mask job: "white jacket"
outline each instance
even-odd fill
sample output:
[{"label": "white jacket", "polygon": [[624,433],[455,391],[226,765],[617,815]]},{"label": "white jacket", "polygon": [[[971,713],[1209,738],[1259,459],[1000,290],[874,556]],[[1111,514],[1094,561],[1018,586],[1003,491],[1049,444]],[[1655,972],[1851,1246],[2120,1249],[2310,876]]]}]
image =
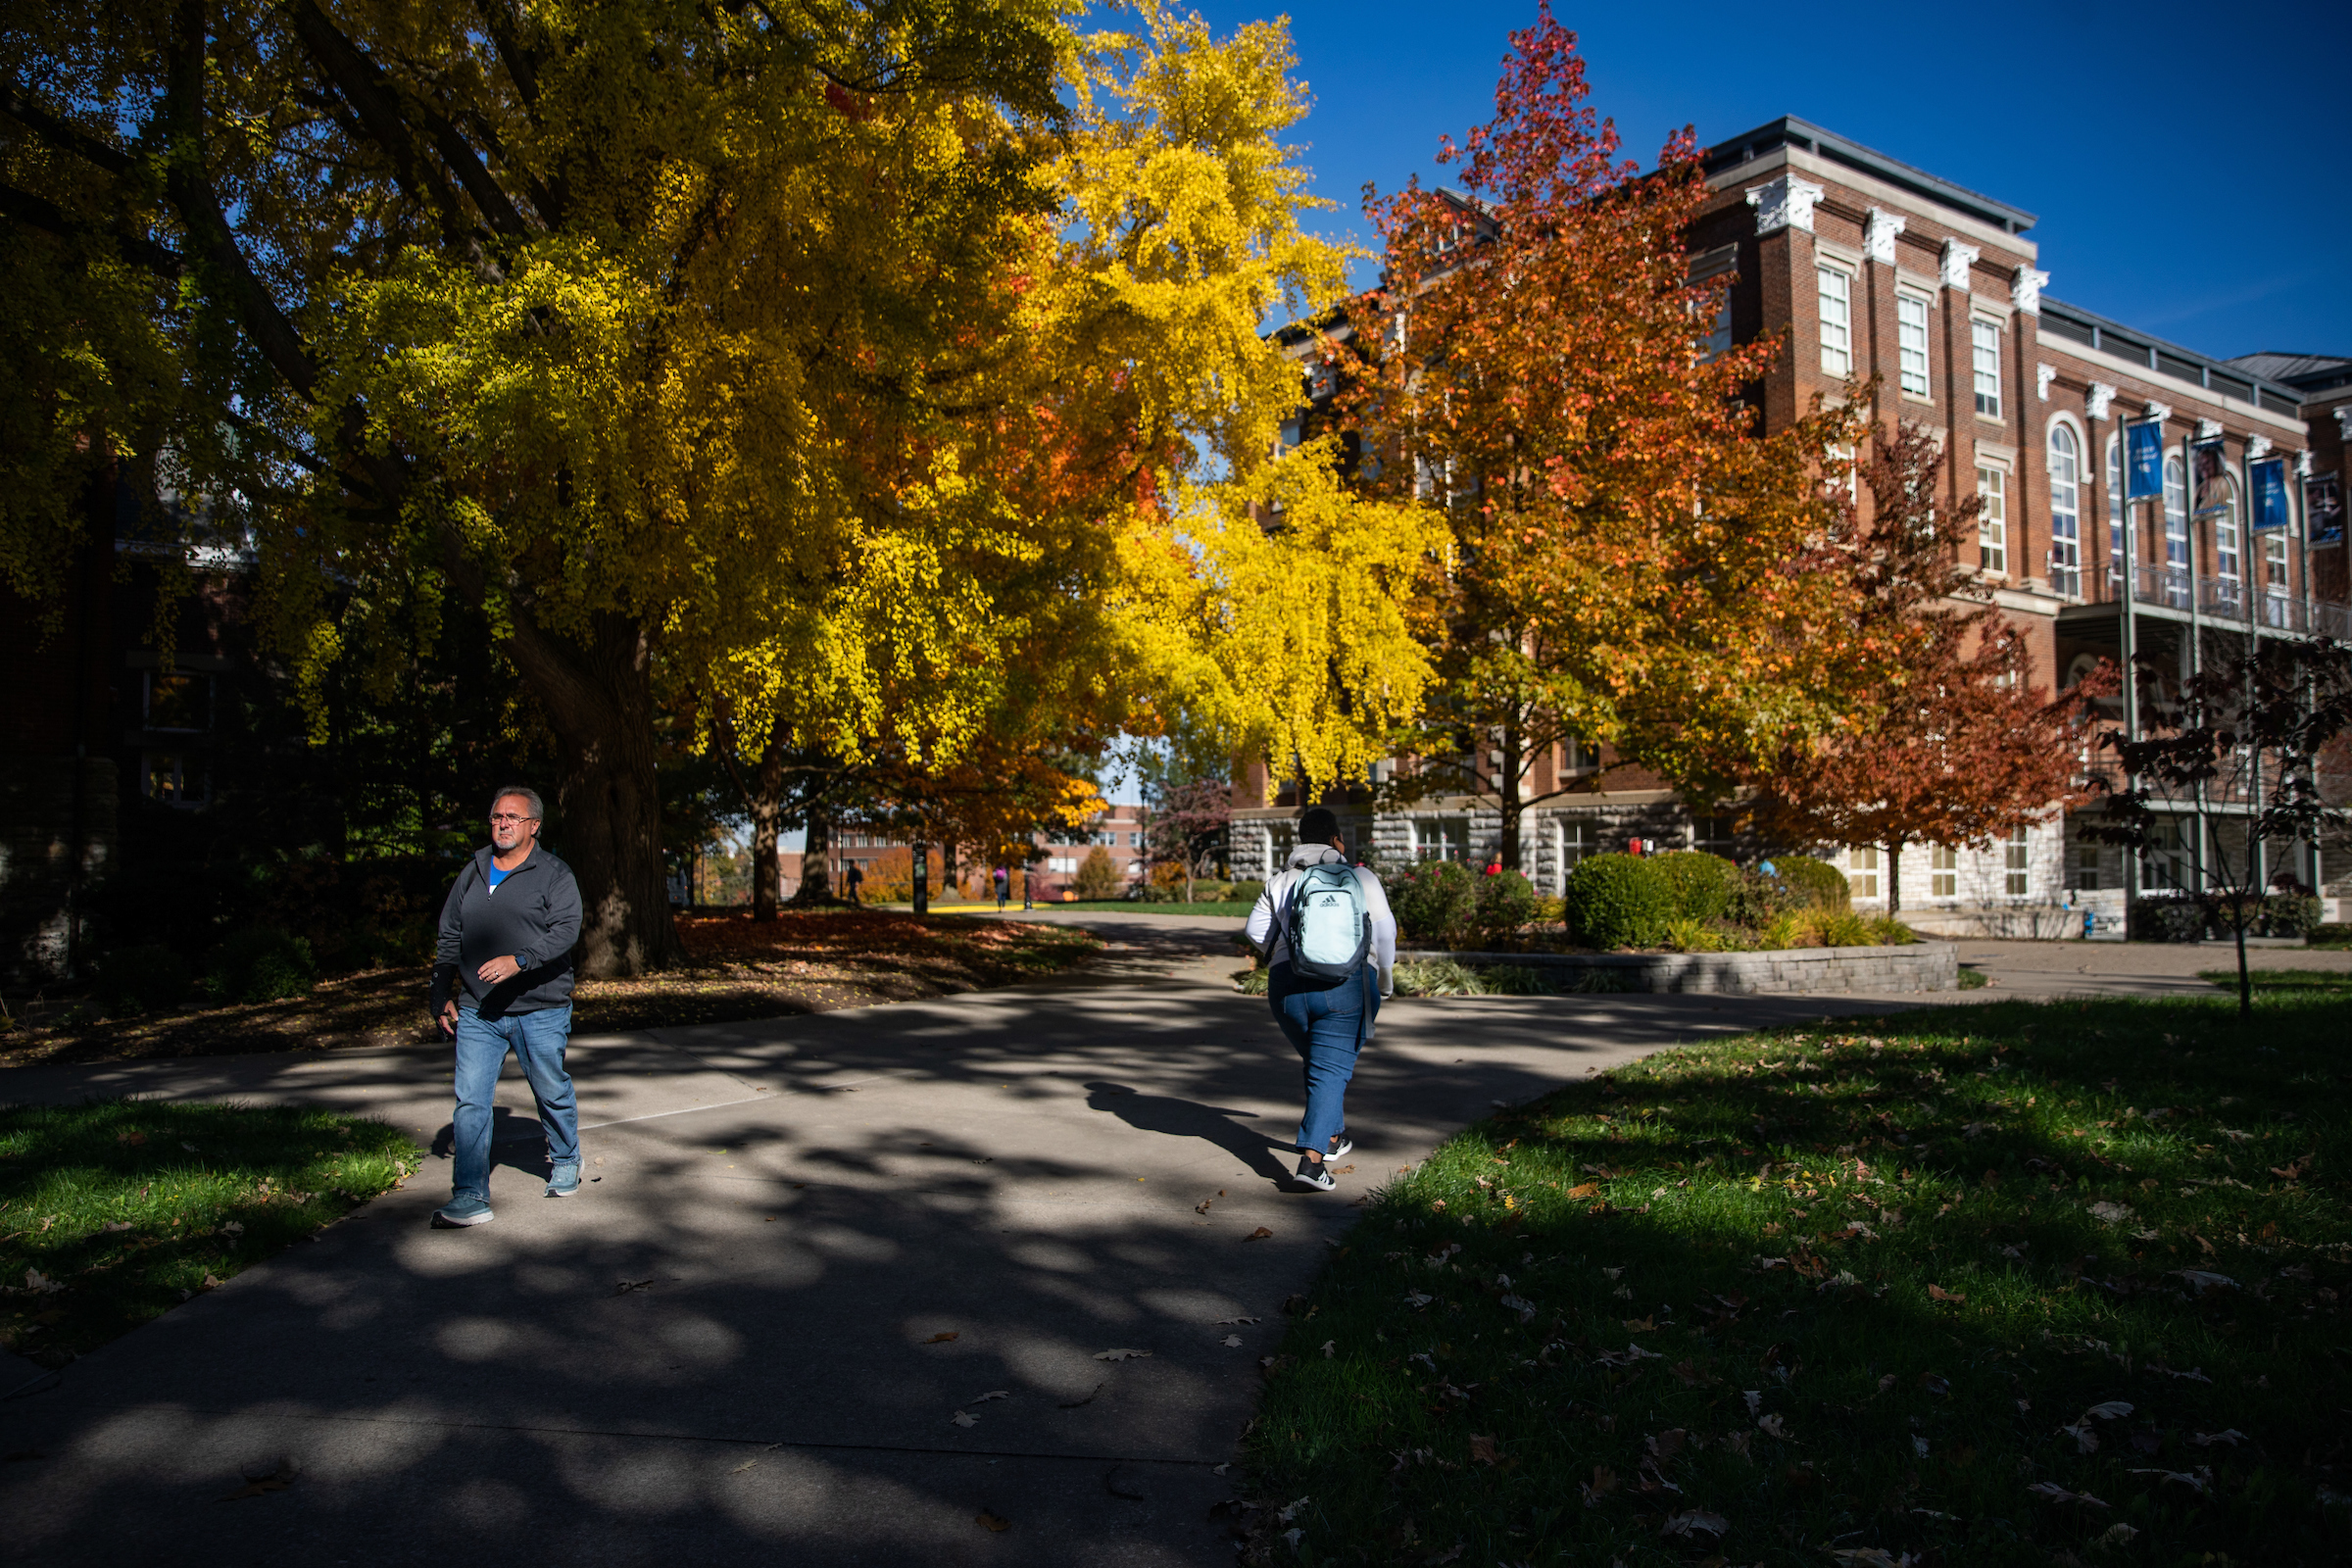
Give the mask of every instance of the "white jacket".
[{"label": "white jacket", "polygon": [[[1248,918],[1245,932],[1251,944],[1265,955],[1269,966],[1288,960],[1286,910],[1289,897],[1306,867],[1347,861],[1345,855],[1327,845],[1302,845],[1294,850],[1284,870],[1268,882]],[[1372,922],[1371,961],[1376,965],[1382,996],[1392,994],[1396,933],[1396,922],[1379,878],[1368,867],[1353,867]]]}]

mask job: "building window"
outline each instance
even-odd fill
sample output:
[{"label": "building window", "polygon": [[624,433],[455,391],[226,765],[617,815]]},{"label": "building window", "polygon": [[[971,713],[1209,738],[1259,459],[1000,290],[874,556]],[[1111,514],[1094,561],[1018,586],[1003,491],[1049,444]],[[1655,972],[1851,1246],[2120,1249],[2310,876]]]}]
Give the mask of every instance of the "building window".
[{"label": "building window", "polygon": [[1732,306],[1730,292],[1727,286],[1714,302],[1710,330],[1700,339],[1701,359],[1711,360],[1729,351],[1733,344]]},{"label": "building window", "polygon": [[145,753],[142,759],[142,790],[147,797],[167,806],[191,808],[205,804],[206,785],[201,757],[178,753]]},{"label": "building window", "polygon": [[2101,852],[2096,845],[2082,844],[2077,846],[2075,852],[2075,885],[2080,891],[2098,891],[2101,885]]},{"label": "building window", "polygon": [[1596,853],[1596,835],[1594,823],[1586,819],[1559,821],[1559,865],[1563,877],[1585,858]]},{"label": "building window", "polygon": [[1979,318],[1971,321],[1975,405],[1978,414],[1997,417],[2001,415],[2000,378],[2000,328],[1998,323]]},{"label": "building window", "polygon": [[1468,858],[1468,822],[1466,818],[1447,817],[1444,818],[1414,818],[1412,824],[1414,858],[1425,861],[1442,860],[1464,861]]},{"label": "building window", "polygon": [[[2233,507],[2215,514],[2213,517],[2216,568],[2217,576],[2226,579],[2235,579],[2241,575],[2239,532]],[[2168,514],[2168,539],[2171,519]]]},{"label": "building window", "polygon": [[1950,846],[1936,845],[1931,847],[1930,862],[1931,870],[1931,898],[1955,898],[1957,894],[1957,850]]},{"label": "building window", "polygon": [[1843,378],[1850,374],[1852,367],[1851,342],[1851,276],[1842,270],[1819,266],[1818,270],[1821,363],[1824,373]]},{"label": "building window", "polygon": [[2060,424],[2052,426],[2049,437],[2050,509],[2052,537],[2050,566],[2052,591],[2071,598],[2080,596],[2080,497],[2082,470],[2080,445],[2072,426]]},{"label": "building window", "polygon": [[2005,894],[2014,897],[2028,896],[2031,890],[2031,845],[2029,827],[2019,827],[2011,831],[2004,847]]},{"label": "building window", "polygon": [[1872,846],[1849,848],[1847,873],[1851,897],[1858,899],[1875,899],[1879,897],[1879,850]]},{"label": "building window", "polygon": [[1694,817],[1692,833],[1692,849],[1728,859],[1736,858],[1738,848],[1737,818],[1729,814],[1701,814]]},{"label": "building window", "polygon": [[1898,293],[1896,300],[1899,385],[1902,392],[1925,398],[1931,396],[1929,346],[1929,304],[1925,299]]},{"label": "building window", "polygon": [[[2183,463],[2179,453],[2166,456],[2163,471],[2163,507],[2166,548],[2165,564],[2169,568],[2185,569],[2189,563],[2189,525],[2188,493]],[[2224,574],[2236,575],[2233,562]]]},{"label": "building window", "polygon": [[2178,819],[2165,819],[2154,824],[2145,860],[2147,886],[2178,890],[2188,882],[2189,860],[2185,836]]},{"label": "building window", "polygon": [[1570,738],[1560,742],[1560,764],[1562,772],[1570,774],[1591,771],[1598,766],[1597,749],[1578,738]]},{"label": "building window", "polygon": [[2268,592],[2273,598],[2283,598],[2289,593],[2289,575],[2287,539],[2281,532],[2271,532],[2263,536],[2264,564],[2264,578]]},{"label": "building window", "polygon": [[1982,568],[1988,573],[2006,573],[2006,473],[1997,468],[1980,466],[1976,470],[1982,506],[1979,515],[1979,532]]}]

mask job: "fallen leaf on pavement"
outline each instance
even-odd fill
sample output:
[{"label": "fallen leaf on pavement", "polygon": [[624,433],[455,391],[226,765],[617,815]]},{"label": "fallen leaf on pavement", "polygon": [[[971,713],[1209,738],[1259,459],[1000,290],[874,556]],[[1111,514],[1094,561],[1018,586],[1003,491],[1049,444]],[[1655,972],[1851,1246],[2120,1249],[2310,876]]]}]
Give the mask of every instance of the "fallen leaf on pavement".
[{"label": "fallen leaf on pavement", "polygon": [[951,1418],[952,1422],[958,1427],[967,1429],[974,1426],[978,1423],[978,1418],[965,1411],[959,1410],[955,1412]]},{"label": "fallen leaf on pavement", "polygon": [[1114,1362],[1118,1362],[1133,1358],[1148,1358],[1153,1353],[1148,1349],[1130,1348],[1111,1348],[1095,1354],[1094,1359]]},{"label": "fallen leaf on pavement", "polygon": [[1244,1343],[1243,1337],[1237,1334],[1229,1334],[1221,1342],[1226,1348],[1240,1348]]},{"label": "fallen leaf on pavement", "polygon": [[969,1399],[966,1403],[980,1403],[1000,1399],[1005,1399],[1009,1397],[1009,1392],[1004,1390],[986,1392]]},{"label": "fallen leaf on pavement", "polygon": [[625,1294],[650,1288],[656,1277],[649,1277],[633,1281],[624,1279],[616,1282],[615,1295]]},{"label": "fallen leaf on pavement", "polygon": [[1010,1528],[1009,1521],[989,1511],[984,1510],[974,1517],[976,1523],[993,1533],[1003,1533]]},{"label": "fallen leaf on pavement", "polygon": [[755,1467],[759,1462],[756,1457],[745,1461],[731,1470],[730,1474],[742,1474]]},{"label": "fallen leaf on pavement", "polygon": [[1243,1325],[1254,1324],[1262,1320],[1259,1316],[1240,1316],[1226,1319],[1214,1320],[1215,1326]]},{"label": "fallen leaf on pavement", "polygon": [[928,1344],[938,1344],[956,1341],[959,1336],[959,1331],[945,1331],[936,1333],[923,1343]]},{"label": "fallen leaf on pavement", "polygon": [[1195,1212],[1204,1214],[1208,1212],[1213,1203],[1214,1199],[1207,1199],[1195,1205]]},{"label": "fallen leaf on pavement", "polygon": [[1247,1241],[1251,1241],[1271,1238],[1273,1234],[1269,1228],[1260,1225],[1243,1239]]}]

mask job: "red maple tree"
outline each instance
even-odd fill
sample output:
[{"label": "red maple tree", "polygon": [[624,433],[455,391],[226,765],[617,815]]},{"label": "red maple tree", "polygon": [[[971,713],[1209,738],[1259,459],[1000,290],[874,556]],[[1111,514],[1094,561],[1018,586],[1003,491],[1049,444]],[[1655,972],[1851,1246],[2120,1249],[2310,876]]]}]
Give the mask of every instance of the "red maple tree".
[{"label": "red maple tree", "polygon": [[2091,701],[2116,689],[2115,671],[2106,665],[2055,699],[2032,683],[2029,649],[1992,604],[1977,572],[1960,561],[1959,545],[1976,533],[1980,497],[1945,506],[1938,498],[1940,453],[1934,435],[1915,424],[1879,432],[1856,468],[1871,501],[1867,522],[1851,495],[1844,500],[1866,610],[1856,630],[1867,640],[1902,653],[1897,678],[1876,711],[1831,742],[1788,749],[1762,776],[1748,814],[1763,834],[1792,845],[1877,846],[1887,856],[1890,911],[1900,909],[1900,857],[1910,845],[1978,846],[2045,818],[2081,794]]},{"label": "red maple tree", "polygon": [[1818,483],[1828,454],[1859,433],[1855,411],[1816,409],[1785,430],[1765,435],[1743,396],[1784,349],[1777,337],[1729,348],[1706,343],[1731,277],[1692,281],[1686,233],[1710,196],[1689,129],[1669,138],[1651,169],[1619,158],[1618,131],[1588,103],[1585,62],[1546,5],[1504,61],[1493,119],[1440,155],[1458,169],[1459,193],[1413,186],[1366,204],[1387,247],[1383,285],[1354,301],[1321,347],[1345,373],[1344,416],[1357,441],[1364,486],[1444,508],[1453,539],[1428,577],[1422,627],[1441,673],[1419,733],[1403,739],[1419,761],[1418,786],[1494,796],[1501,808],[1502,859],[1516,865],[1521,813],[1538,801],[1592,781],[1544,785],[1541,762],[1572,738],[1662,774],[1693,799],[1716,800],[1782,749],[1829,730],[1883,682],[1875,656],[1843,633],[1855,621],[1854,585],[1835,534],[1841,517]]}]

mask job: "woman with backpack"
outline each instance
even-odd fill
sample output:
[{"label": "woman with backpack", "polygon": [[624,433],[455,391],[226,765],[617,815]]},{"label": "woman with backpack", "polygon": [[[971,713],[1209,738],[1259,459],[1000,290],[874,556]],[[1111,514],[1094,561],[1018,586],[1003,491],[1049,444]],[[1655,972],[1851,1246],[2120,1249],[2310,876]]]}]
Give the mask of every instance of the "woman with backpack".
[{"label": "woman with backpack", "polygon": [[1298,1186],[1329,1192],[1336,1184],[1328,1166],[1354,1148],[1346,1131],[1344,1098],[1361,1047],[1371,1039],[1379,1002],[1392,993],[1396,927],[1379,878],[1365,866],[1349,866],[1336,812],[1314,806],[1298,818],[1298,843],[1283,871],[1267,883],[1247,921],[1246,934],[1269,964],[1268,1000],[1276,1020],[1303,1062],[1306,1110],[1296,1141],[1301,1159],[1292,1179]]}]

